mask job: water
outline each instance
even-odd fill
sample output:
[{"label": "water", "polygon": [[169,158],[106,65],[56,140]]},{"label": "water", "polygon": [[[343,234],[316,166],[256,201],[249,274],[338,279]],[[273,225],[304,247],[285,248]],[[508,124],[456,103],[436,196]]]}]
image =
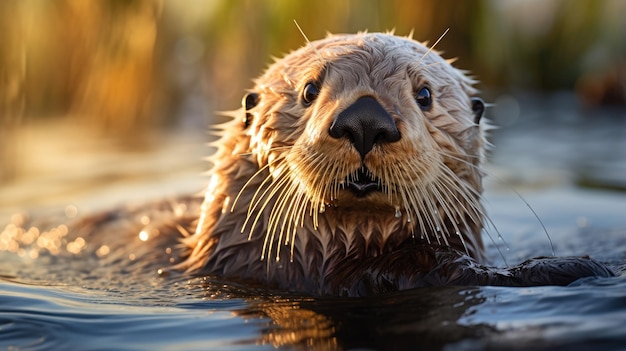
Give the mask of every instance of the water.
[{"label": "water", "polygon": [[[90,350],[173,350],[358,349],[408,349],[481,350],[485,349],[546,350],[626,350],[626,191],[626,117],[623,112],[607,111],[589,117],[558,97],[536,109],[526,110],[495,134],[486,205],[498,230],[488,228],[488,253],[494,265],[514,264],[534,256],[556,254],[560,256],[588,254],[610,265],[619,275],[614,278],[586,278],[567,287],[508,288],[504,287],[457,287],[427,288],[368,298],[313,298],[180,274],[158,277],[156,267],[128,257],[116,257],[113,252],[102,257],[84,252],[50,255],[43,251],[32,258],[27,250],[20,252],[0,251],[0,349],[25,350],[73,349]],[[66,189],[63,181],[50,181],[52,189],[47,199],[35,199],[48,190],[33,187],[37,180],[26,180],[11,189],[3,189],[2,225],[10,221],[10,214],[35,202],[36,216],[73,220],[76,208],[66,204],[78,204],[79,215],[87,209],[109,208],[112,203],[151,198],[200,190],[205,179],[196,176],[204,146],[199,140],[187,136],[151,153],[151,160],[146,153],[122,157],[115,167],[123,181],[108,182],[105,192],[101,181],[77,194]],[[549,232],[553,248],[537,219],[515,192],[531,205]],[[105,166],[91,171],[98,180],[111,169]],[[149,170],[141,172],[135,166],[141,159]],[[529,106],[528,101],[521,99],[518,106]],[[179,155],[188,155],[188,163],[181,161]],[[157,169],[178,170],[172,174]]]}]

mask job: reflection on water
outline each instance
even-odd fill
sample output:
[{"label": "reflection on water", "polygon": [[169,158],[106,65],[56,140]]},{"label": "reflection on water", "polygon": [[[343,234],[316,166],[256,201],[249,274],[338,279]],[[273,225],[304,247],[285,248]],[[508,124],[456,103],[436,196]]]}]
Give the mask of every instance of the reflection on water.
[{"label": "reflection on water", "polygon": [[[577,106],[566,96],[553,101],[510,97],[520,113],[502,117],[508,110],[492,111],[494,120],[503,127],[493,133],[493,164],[488,167],[487,207],[498,230],[488,229],[495,243],[488,246],[489,255],[495,265],[513,264],[533,256],[551,254],[551,248],[539,222],[513,189],[519,192],[547,228],[557,255],[590,255],[611,265],[620,276],[614,278],[586,279],[568,287],[505,288],[501,287],[426,288],[369,298],[313,298],[180,273],[158,276],[157,269],[175,258],[175,246],[166,233],[150,232],[150,225],[177,215],[179,220],[198,210],[191,205],[182,208],[171,196],[199,191],[204,180],[199,174],[207,166],[200,158],[210,152],[203,144],[204,135],[184,134],[158,137],[161,143],[150,149],[128,153],[104,149],[105,141],[77,135],[49,140],[38,127],[24,133],[47,142],[29,149],[34,152],[49,151],[37,169],[10,187],[0,188],[0,348],[31,349],[230,349],[234,350],[291,349],[413,349],[417,346],[434,349],[555,349],[623,348],[626,344],[623,328],[626,324],[626,192],[622,191],[626,182],[626,126],[623,112],[579,114]],[[72,231],[87,209],[112,208],[114,203],[129,205],[153,198],[167,199],[150,205],[160,210],[145,218],[134,211],[108,211],[108,215],[138,215],[136,228],[130,231],[103,226],[90,236]],[[29,216],[14,213],[31,207],[36,208]],[[498,232],[506,239],[506,245],[497,239]],[[186,205],[199,202],[186,198]],[[77,165],[89,159],[88,167]]]},{"label": "reflection on water", "polygon": [[340,298],[312,298],[280,296],[263,300],[252,300],[247,308],[236,313],[245,318],[269,318],[271,322],[264,330],[260,338],[262,343],[269,343],[275,347],[289,345],[304,349],[328,350],[341,349],[409,349],[418,344],[425,348],[440,348],[446,344],[483,335],[490,327],[478,323],[471,328],[459,328],[457,321],[468,308],[481,302],[477,289],[469,288],[423,288],[419,293],[409,292],[397,293],[375,298],[352,299]]}]

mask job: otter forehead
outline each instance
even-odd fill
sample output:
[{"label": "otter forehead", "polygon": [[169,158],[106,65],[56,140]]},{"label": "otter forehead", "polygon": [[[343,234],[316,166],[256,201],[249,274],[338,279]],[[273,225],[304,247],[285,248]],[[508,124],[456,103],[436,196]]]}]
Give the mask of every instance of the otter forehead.
[{"label": "otter forehead", "polygon": [[379,81],[392,76],[404,75],[417,79],[434,80],[432,84],[448,85],[453,84],[465,89],[468,94],[474,92],[470,86],[474,83],[461,72],[455,69],[435,51],[431,50],[423,44],[409,38],[380,33],[361,33],[357,34],[347,34],[331,35],[326,38],[312,42],[276,61],[256,83],[261,91],[284,93],[283,89],[295,89],[304,84],[303,80],[317,80],[326,73],[356,76],[351,81],[358,81],[374,78]]},{"label": "otter forehead", "polygon": [[[425,56],[429,51],[427,47],[420,43],[411,39],[388,34],[376,33],[372,34],[332,35],[327,38],[313,43],[313,47],[309,45],[308,50],[313,50],[313,48],[325,59],[331,60],[337,57],[342,57],[348,55],[354,60],[359,60],[366,64],[373,66],[381,62],[393,60],[395,64],[416,64],[427,57]],[[438,55],[433,55],[423,62],[431,63],[439,59],[443,61]]]}]

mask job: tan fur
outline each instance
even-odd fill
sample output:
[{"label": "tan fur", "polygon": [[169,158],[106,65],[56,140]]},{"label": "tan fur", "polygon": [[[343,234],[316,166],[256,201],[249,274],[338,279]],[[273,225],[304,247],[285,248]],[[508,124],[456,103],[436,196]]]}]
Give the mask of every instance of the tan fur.
[{"label": "tan fur", "polygon": [[[233,121],[222,126],[210,184],[207,190],[196,232],[184,241],[189,247],[189,256],[181,268],[226,276],[273,283],[284,288],[309,290],[324,283],[341,262],[354,261],[390,252],[401,243],[412,238],[453,248],[478,259],[483,257],[481,234],[484,215],[480,200],[482,190],[480,169],[485,141],[480,127],[474,123],[470,98],[476,93],[471,79],[424,45],[410,39],[379,33],[332,36],[313,42],[277,61],[257,80],[253,90],[259,94],[259,104],[251,110],[251,124],[246,128],[241,120],[245,111],[235,112]],[[392,117],[402,138],[397,142],[376,144],[363,160],[364,165],[379,179],[384,191],[358,198],[342,188],[342,182],[361,168],[361,157],[347,139],[330,137],[328,131],[334,117],[362,96],[373,96]],[[310,106],[304,107],[300,100],[301,91],[310,81],[321,81],[320,94]],[[422,111],[415,101],[415,91],[424,84],[431,89],[434,104],[429,111]]]}]

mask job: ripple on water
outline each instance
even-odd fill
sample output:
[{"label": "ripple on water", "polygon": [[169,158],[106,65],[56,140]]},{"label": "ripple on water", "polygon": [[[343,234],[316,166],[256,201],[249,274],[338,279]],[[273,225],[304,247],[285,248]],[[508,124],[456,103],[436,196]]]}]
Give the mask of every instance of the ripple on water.
[{"label": "ripple on water", "polygon": [[[151,305],[140,305],[126,302],[123,296],[112,297],[102,292],[95,292],[90,290],[70,291],[62,287],[27,285],[4,281],[0,283],[0,348],[26,349],[30,350],[71,349],[93,350],[102,349],[133,350],[181,349],[198,350],[220,348],[237,343],[244,349],[254,346],[242,344],[242,340],[259,332],[257,325],[245,323],[226,308],[191,309],[176,307],[174,298],[167,303],[162,302]],[[127,291],[131,296],[133,291]]]}]

